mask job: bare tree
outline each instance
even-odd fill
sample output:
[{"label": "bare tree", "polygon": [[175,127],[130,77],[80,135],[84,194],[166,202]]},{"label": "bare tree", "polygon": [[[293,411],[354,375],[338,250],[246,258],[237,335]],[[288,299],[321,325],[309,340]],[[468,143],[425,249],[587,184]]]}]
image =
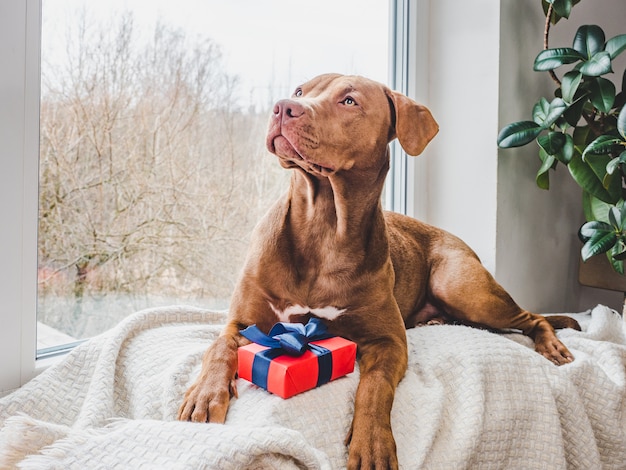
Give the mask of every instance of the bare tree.
[{"label": "bare tree", "polygon": [[[113,293],[134,296],[163,296],[173,299],[228,299],[241,264],[250,229],[284,186],[285,174],[263,148],[266,113],[243,112],[234,101],[237,81],[223,71],[219,46],[207,39],[190,40],[185,34],[159,23],[150,42],[142,44],[137,39],[132,16],[126,15],[107,27],[95,27],[84,18],[71,40],[65,68],[44,67],[41,115],[40,212],[39,235],[40,292],[40,319],[75,336],[92,335],[111,325],[129,311],[118,312],[96,318],[84,304],[85,299],[110,297]],[[71,297],[71,312],[53,308],[55,299]]]}]

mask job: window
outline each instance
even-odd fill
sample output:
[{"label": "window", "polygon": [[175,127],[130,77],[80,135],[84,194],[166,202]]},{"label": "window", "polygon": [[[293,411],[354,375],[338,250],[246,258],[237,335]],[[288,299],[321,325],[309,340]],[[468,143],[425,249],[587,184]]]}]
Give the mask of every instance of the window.
[{"label": "window", "polygon": [[[130,313],[151,306],[184,303],[219,309],[226,308],[245,255],[248,236],[257,221],[287,186],[289,176],[265,150],[265,129],[274,101],[290,95],[293,87],[317,74],[329,71],[366,75],[385,82],[388,71],[388,5],[380,1],[318,1],[312,9],[309,1],[277,0],[238,2],[180,0],[176,2],[44,0],[42,14],[38,258],[38,354],[56,353],[60,347],[108,330]],[[349,20],[358,9],[358,22]]]},{"label": "window", "polygon": [[[366,3],[361,1],[332,3],[332,15],[324,15],[324,5],[317,2],[315,11],[305,6],[310,3],[288,0],[272,2],[276,10],[265,8],[263,12],[258,11],[260,2],[246,2],[246,8],[235,2],[215,2],[212,8],[230,8],[236,10],[211,17],[200,14],[198,9],[209,2],[195,2],[193,14],[183,14],[185,2],[140,2],[147,8],[154,8],[150,14],[147,9],[141,13],[133,12],[134,2],[86,2],[63,0],[43,0],[43,8],[38,0],[12,0],[0,4],[0,57],[10,71],[0,78],[3,106],[0,110],[0,121],[4,125],[0,135],[7,158],[3,158],[2,187],[3,201],[0,205],[0,215],[8,224],[2,235],[3,242],[0,253],[7,262],[3,274],[7,279],[0,288],[5,300],[1,312],[4,330],[0,334],[4,341],[0,341],[0,390],[7,391],[27,381],[46,361],[35,361],[36,341],[35,312],[39,306],[38,318],[40,325],[47,323],[70,338],[61,336],[61,342],[82,338],[97,332],[88,320],[76,330],[62,330],[60,323],[54,323],[63,315],[56,312],[80,313],[79,309],[54,307],[68,301],[64,296],[71,297],[82,291],[82,310],[87,311],[99,302],[104,304],[106,290],[98,290],[111,281],[116,292],[130,293],[128,275],[110,274],[106,269],[141,250],[119,242],[126,236],[128,240],[138,233],[153,243],[156,235],[135,230],[157,222],[162,224],[155,233],[174,234],[174,240],[181,230],[191,225],[197,225],[206,232],[192,233],[192,243],[201,243],[212,222],[205,211],[194,208],[196,212],[163,220],[165,216],[179,215],[182,209],[190,205],[190,192],[199,193],[205,206],[212,198],[208,191],[215,189],[189,183],[206,178],[213,182],[226,178],[227,188],[257,185],[264,190],[253,194],[260,196],[248,197],[238,205],[255,206],[260,211],[263,205],[269,203],[271,193],[281,186],[276,180],[285,175],[273,173],[276,166],[272,159],[263,163],[261,150],[257,147],[260,138],[253,138],[252,133],[263,136],[264,124],[259,121],[274,99],[290,93],[292,87],[321,72],[332,71],[363,74],[384,82],[388,81],[387,56],[389,50],[397,56],[397,46],[388,49],[388,38],[392,37],[392,46],[406,40],[408,33],[404,27],[390,35],[386,29],[390,12],[392,26],[403,20],[397,13],[399,8],[396,3],[406,9],[409,1],[392,2],[391,11],[386,2],[376,0]],[[177,146],[198,157],[200,166],[190,168],[177,161],[169,161],[169,182],[160,179],[146,180],[151,173],[127,174],[138,168],[126,167],[126,174],[103,167],[110,161],[103,159],[83,168],[78,165],[72,169],[71,178],[78,178],[79,174],[92,172],[92,179],[83,180],[72,189],[55,187],[44,175],[41,193],[55,197],[46,199],[47,203],[40,207],[37,192],[37,182],[42,173],[53,171],[48,161],[37,167],[40,104],[42,117],[41,126],[42,160],[60,155],[54,147],[72,126],[63,104],[71,98],[71,87],[62,88],[77,78],[67,71],[61,72],[65,50],[55,49],[46,57],[46,36],[51,30],[60,35],[71,34],[62,23],[63,15],[51,13],[57,9],[72,8],[79,13],[75,33],[90,41],[80,45],[70,41],[69,48],[80,54],[88,55],[97,51],[98,45],[92,42],[121,40],[132,36],[139,40],[125,49],[123,41],[116,44],[121,47],[115,51],[120,57],[110,54],[99,59],[119,66],[118,58],[131,57],[137,67],[131,70],[115,69],[107,76],[109,89],[122,94],[109,96],[99,95],[100,102],[92,97],[91,105],[103,104],[114,96],[135,110],[136,114],[118,116],[124,125],[105,127],[101,134],[92,133],[91,137],[78,141],[66,140],[65,145],[72,147],[90,141],[104,145],[107,137],[115,137],[129,126],[151,129],[158,125],[165,129],[164,119],[169,117],[171,126],[177,119],[185,120],[189,111],[184,100],[173,103],[171,111],[180,113],[156,119],[157,111],[164,109],[167,98],[162,82],[178,73],[174,63],[178,51],[182,67],[190,67],[196,78],[202,73],[207,73],[193,57],[193,53],[199,53],[207,46],[208,57],[220,63],[220,74],[216,77],[221,85],[215,89],[224,95],[211,94],[215,90],[193,88],[194,83],[184,83],[185,94],[200,97],[203,104],[212,103],[213,107],[204,108],[200,114],[223,114],[231,118],[223,128],[215,129],[205,121],[186,122],[186,126],[192,128],[192,135],[202,136],[213,131],[218,137],[229,137],[220,143],[220,150],[226,145],[228,152],[219,164],[232,167],[247,166],[234,160],[235,144],[246,146],[244,152],[255,164],[264,165],[260,180],[234,180],[234,176],[210,171],[214,162],[201,149],[195,148],[188,142],[168,141],[164,137],[174,138],[174,133],[164,133],[158,144],[162,146]],[[131,222],[121,216],[117,219],[100,221],[106,230],[92,235],[92,245],[102,241],[104,235],[116,234],[117,243],[110,241],[102,243],[108,250],[86,251],[87,255],[67,256],[70,250],[52,246],[50,240],[37,240],[37,225],[52,223],[41,218],[51,218],[48,212],[60,209],[51,207],[55,198],[67,198],[69,192],[79,197],[78,189],[91,189],[99,186],[104,191],[103,182],[119,184],[107,189],[116,192],[116,198],[99,200],[101,211],[93,209],[93,213],[129,211],[131,202],[137,205],[146,192],[159,192],[162,198],[155,208],[142,207],[149,215],[143,220]],[[132,273],[144,283],[139,290],[131,295],[129,312],[146,304],[145,293],[152,294],[170,281],[177,287],[182,286],[185,297],[180,297],[180,291],[174,289],[161,298],[153,297],[152,302],[197,302],[201,305],[216,307],[225,305],[224,294],[209,292],[205,278],[196,281],[188,265],[179,269],[162,267],[163,261],[157,259],[158,249],[154,243],[146,251],[147,260],[137,265]],[[243,221],[247,231],[256,218],[255,212],[251,211],[232,220],[221,229],[222,238],[226,239],[230,227],[239,231],[232,241],[244,251],[246,231],[238,224]],[[142,134],[140,139],[135,132],[136,141],[125,144],[129,153],[147,155],[146,147],[156,142],[147,139],[154,134]],[[154,70],[144,70],[136,64],[145,64],[148,60],[161,61],[167,76],[158,76]],[[105,91],[101,83],[86,81],[74,100],[99,87],[98,94]],[[335,36],[335,30],[360,27],[360,31],[350,30],[351,44]],[[161,93],[158,100],[151,101],[144,93],[150,85]],[[331,21],[333,25],[322,27],[316,26],[302,27],[305,21]],[[121,93],[121,85],[126,79],[135,87],[129,96]],[[271,17],[263,22],[262,32],[254,32],[254,25],[260,23],[261,13],[271,13]],[[141,73],[153,83],[132,82],[132,73]],[[246,130],[244,142],[235,142],[234,131],[242,128]],[[243,209],[236,206],[223,206],[222,217],[228,219],[230,211]],[[106,30],[91,25],[95,17],[111,27]],[[125,164],[142,164],[145,171],[150,161],[129,159]],[[69,210],[66,216],[57,221],[57,233],[59,222],[64,223],[77,215]],[[217,279],[220,273],[214,273],[218,283],[223,281],[224,291],[232,284],[232,280]],[[166,15],[163,8],[170,3],[175,3],[176,11]],[[50,115],[61,116],[60,125],[51,124]],[[79,226],[94,223],[88,218],[78,218]],[[113,112],[113,108],[105,107],[91,116],[103,116],[102,110]],[[377,27],[364,23],[369,16],[363,14],[366,10]],[[252,77],[242,72],[246,67],[255,69]],[[36,306],[36,285],[43,293]],[[396,88],[403,77],[397,77],[390,84]],[[43,55],[40,74],[39,61],[41,40]],[[214,36],[208,33],[210,23],[216,27]],[[111,315],[105,328],[118,321]],[[279,12],[287,12],[290,16],[283,18],[275,16]],[[52,14],[54,25],[46,21],[46,14]],[[98,149],[106,156],[106,151],[114,150],[105,146]],[[170,196],[176,193],[176,205],[172,205]],[[271,30],[277,34],[271,37],[262,35]],[[90,71],[92,76],[103,71],[97,68]],[[229,41],[234,39],[236,46],[229,50]],[[113,9],[116,13],[103,13],[104,8]],[[62,259],[53,253],[65,253],[66,258]],[[84,3],[89,9],[97,8],[96,12],[80,7]],[[61,164],[54,171],[67,170]],[[182,174],[187,185],[180,185]],[[68,242],[57,237],[56,243]],[[88,151],[81,146],[80,155]],[[376,63],[373,70],[366,64]],[[303,5],[299,15],[297,5]],[[150,277],[153,272],[158,272],[158,276]],[[236,19],[235,23],[228,23],[229,19]],[[110,100],[107,105],[117,104]],[[131,186],[132,181],[139,186]],[[221,254],[218,248],[216,257]],[[12,105],[5,107],[4,102]],[[137,116],[144,116],[143,121]],[[45,227],[50,230],[56,227]]]}]

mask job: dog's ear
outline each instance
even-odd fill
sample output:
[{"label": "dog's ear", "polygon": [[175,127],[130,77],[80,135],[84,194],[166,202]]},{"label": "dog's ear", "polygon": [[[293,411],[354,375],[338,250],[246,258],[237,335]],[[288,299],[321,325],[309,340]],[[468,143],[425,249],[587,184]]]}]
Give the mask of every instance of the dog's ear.
[{"label": "dog's ear", "polygon": [[428,109],[400,93],[390,90],[386,90],[391,109],[392,127],[390,134],[390,142],[393,138],[397,137],[403,149],[411,156],[416,156],[422,153],[428,143],[432,140],[439,130],[439,126]]}]

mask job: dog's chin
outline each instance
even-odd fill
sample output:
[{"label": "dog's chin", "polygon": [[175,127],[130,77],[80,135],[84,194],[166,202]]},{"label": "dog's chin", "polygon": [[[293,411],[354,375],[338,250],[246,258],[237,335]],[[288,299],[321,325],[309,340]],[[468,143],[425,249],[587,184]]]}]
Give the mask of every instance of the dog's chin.
[{"label": "dog's chin", "polygon": [[315,176],[328,177],[334,174],[335,170],[315,164],[310,164],[305,162],[303,166],[301,166],[306,172]]},{"label": "dog's chin", "polygon": [[315,176],[328,177],[335,173],[335,169],[318,164],[313,162],[308,158],[300,153],[296,149],[284,136],[281,135],[274,138],[268,147],[271,152],[278,156],[282,167],[288,169],[295,168],[299,168],[310,174]]}]

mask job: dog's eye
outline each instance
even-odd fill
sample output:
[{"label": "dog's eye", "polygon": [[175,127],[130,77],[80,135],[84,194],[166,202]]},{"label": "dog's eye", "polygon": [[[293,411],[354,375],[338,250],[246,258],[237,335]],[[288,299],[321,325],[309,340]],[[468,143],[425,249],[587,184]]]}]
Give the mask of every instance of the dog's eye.
[{"label": "dog's eye", "polygon": [[357,104],[355,100],[351,97],[347,96],[342,102],[344,105],[349,106],[354,106]]},{"label": "dog's eye", "polygon": [[303,93],[302,89],[298,88],[294,93],[294,96],[296,97],[300,97],[304,94]]}]

